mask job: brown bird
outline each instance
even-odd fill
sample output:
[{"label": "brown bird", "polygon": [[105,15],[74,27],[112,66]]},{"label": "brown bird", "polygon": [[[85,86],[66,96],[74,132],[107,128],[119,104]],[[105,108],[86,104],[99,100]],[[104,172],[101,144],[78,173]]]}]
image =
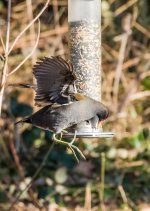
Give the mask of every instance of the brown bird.
[{"label": "brown bird", "polygon": [[40,106],[38,107],[49,105],[58,104],[63,105],[61,104],[66,104],[71,102],[71,98],[68,94],[68,92],[74,92],[75,88],[75,84],[74,83],[76,79],[76,78],[73,71],[73,67],[70,63],[65,61],[63,58],[59,57],[53,57],[49,58],[45,57],[35,64],[33,68],[33,75],[35,76],[37,84],[13,84],[13,86],[19,86],[25,88],[30,88],[34,89],[36,93],[35,100],[35,105]]},{"label": "brown bird", "polygon": [[53,57],[49,58],[44,58],[33,67],[33,73],[36,79],[36,85],[20,84],[20,86],[25,87],[29,87],[34,89],[36,93],[35,100],[35,104],[44,107],[30,116],[16,123],[17,124],[23,122],[29,123],[40,128],[54,132],[53,139],[59,143],[62,143],[70,147],[74,154],[74,149],[78,150],[77,147],[73,145],[73,141],[72,140],[71,145],[66,142],[57,139],[55,135],[60,133],[64,130],[74,125],[76,125],[84,121],[91,121],[93,129],[97,126],[97,121],[101,121],[105,120],[108,116],[108,111],[105,105],[88,97],[76,92],[75,82],[76,78],[73,69],[72,65],[67,62],[63,59],[59,57]]}]

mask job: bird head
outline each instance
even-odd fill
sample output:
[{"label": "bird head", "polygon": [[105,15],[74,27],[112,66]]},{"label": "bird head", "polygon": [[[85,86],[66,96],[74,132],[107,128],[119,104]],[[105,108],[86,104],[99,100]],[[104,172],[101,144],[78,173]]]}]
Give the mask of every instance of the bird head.
[{"label": "bird head", "polygon": [[97,115],[99,119],[99,122],[101,122],[108,118],[109,114],[107,107],[106,107],[102,104],[99,109],[99,113],[98,111]]},{"label": "bird head", "polygon": [[97,114],[98,118],[99,118],[98,127],[98,128],[102,128],[104,122],[108,117],[109,114],[107,109],[104,109],[104,110]]}]

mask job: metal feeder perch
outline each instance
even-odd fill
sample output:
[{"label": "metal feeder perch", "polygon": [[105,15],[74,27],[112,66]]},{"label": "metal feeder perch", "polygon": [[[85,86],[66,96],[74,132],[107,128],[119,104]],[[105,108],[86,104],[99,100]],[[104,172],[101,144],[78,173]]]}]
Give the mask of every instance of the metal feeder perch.
[{"label": "metal feeder perch", "polygon": [[[70,60],[73,65],[77,77],[77,81],[76,85],[77,87],[77,91],[86,95],[98,101],[101,101],[101,41],[101,0],[68,0],[68,11],[69,33],[69,38]],[[97,137],[105,137],[109,138],[115,135],[111,132],[103,132],[102,128],[100,129],[93,130],[90,124],[91,123],[83,122],[75,126],[77,127],[72,129],[77,131],[76,136],[77,138],[82,137],[92,138]],[[62,136],[70,138],[74,136],[74,132],[70,131]]]}]

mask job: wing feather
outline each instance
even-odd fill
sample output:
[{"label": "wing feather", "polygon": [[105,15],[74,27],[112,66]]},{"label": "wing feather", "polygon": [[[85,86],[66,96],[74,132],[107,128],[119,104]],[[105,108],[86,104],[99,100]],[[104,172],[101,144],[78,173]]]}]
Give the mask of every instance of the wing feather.
[{"label": "wing feather", "polygon": [[[36,91],[35,101],[36,105],[43,106],[46,104],[52,104],[54,103],[65,104],[69,103],[70,99],[69,94],[66,94],[66,91],[69,86],[73,86],[74,82],[76,78],[73,72],[73,68],[72,65],[60,57],[53,57],[47,58],[49,57],[44,57],[43,59],[35,64],[33,68],[33,73],[35,77],[37,82]],[[65,97],[63,94],[65,91]]]}]

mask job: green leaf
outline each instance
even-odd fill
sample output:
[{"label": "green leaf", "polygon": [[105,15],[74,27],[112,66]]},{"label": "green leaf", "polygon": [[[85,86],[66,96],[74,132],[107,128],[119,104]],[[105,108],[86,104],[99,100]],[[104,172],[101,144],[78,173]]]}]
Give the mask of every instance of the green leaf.
[{"label": "green leaf", "polygon": [[12,97],[10,103],[10,107],[12,114],[16,117],[23,117],[28,115],[32,113],[33,111],[32,107],[26,104],[22,103],[18,103],[16,99],[17,98]]},{"label": "green leaf", "polygon": [[146,76],[148,77],[144,78],[143,82],[142,80],[142,85],[143,85],[145,89],[150,90],[150,76]]},{"label": "green leaf", "polygon": [[41,129],[34,127],[32,129],[28,129],[23,132],[22,135],[24,141],[28,147],[30,147],[34,144],[34,140],[35,142],[38,138],[39,139],[41,131]]}]

